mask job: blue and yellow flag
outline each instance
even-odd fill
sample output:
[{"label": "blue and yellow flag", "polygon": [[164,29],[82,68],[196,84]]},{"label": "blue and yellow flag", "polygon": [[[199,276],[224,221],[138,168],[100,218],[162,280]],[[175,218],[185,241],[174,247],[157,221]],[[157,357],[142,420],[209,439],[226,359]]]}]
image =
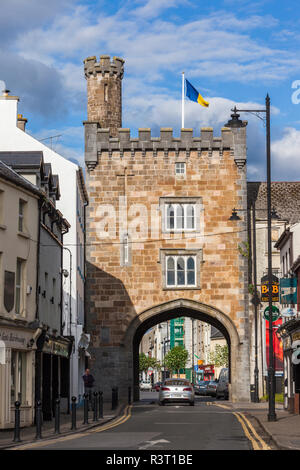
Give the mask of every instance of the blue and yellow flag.
[{"label": "blue and yellow flag", "polygon": [[192,101],[196,102],[205,107],[209,107],[209,103],[203,99],[203,98],[200,94],[187,79],[185,79],[186,85],[186,96]]}]

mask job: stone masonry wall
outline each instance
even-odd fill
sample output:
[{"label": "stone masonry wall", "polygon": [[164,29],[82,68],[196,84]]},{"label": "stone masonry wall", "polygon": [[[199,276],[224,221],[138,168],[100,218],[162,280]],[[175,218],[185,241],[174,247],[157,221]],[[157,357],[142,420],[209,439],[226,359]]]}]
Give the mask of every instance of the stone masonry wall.
[{"label": "stone masonry wall", "polygon": [[[117,381],[120,377],[120,361],[124,360],[117,351],[122,344],[127,328],[134,317],[146,309],[171,300],[183,298],[201,302],[219,309],[230,317],[245,344],[237,359],[240,375],[236,378],[239,388],[244,390],[248,372],[249,354],[247,339],[248,335],[247,284],[247,261],[239,252],[238,245],[247,240],[246,217],[239,222],[228,221],[233,208],[246,208],[246,184],[245,161],[241,163],[241,151],[237,162],[234,153],[234,141],[231,129],[222,129],[222,138],[213,138],[212,128],[204,128],[202,132],[202,138],[174,139],[169,129],[168,142],[164,134],[168,130],[162,129],[160,138],[143,140],[141,129],[139,139],[124,139],[124,133],[128,135],[128,130],[120,128],[119,139],[108,139],[108,129],[99,129],[92,140],[96,146],[96,152],[91,147],[86,159],[89,169],[87,183],[90,202],[87,217],[87,288],[88,310],[87,328],[91,336],[91,345],[94,352],[95,368],[104,366],[96,362],[100,360],[99,351],[107,351],[112,378]],[[200,267],[200,287],[191,289],[165,289],[163,279],[162,250],[202,250]],[[176,234],[164,233],[160,205],[163,197],[190,198],[201,198],[198,233],[186,234],[180,239]],[[139,226],[140,236],[133,235],[130,239],[130,266],[121,265],[124,229],[117,220],[120,206],[125,209],[124,196],[126,196],[128,227],[132,225]],[[106,216],[100,208],[104,205],[114,206],[116,217],[116,237],[99,238],[99,228]],[[186,177],[175,176],[175,162],[186,162]],[[151,212],[157,215],[158,233],[151,237]],[[87,139],[89,136],[89,123],[86,123]],[[106,220],[109,226],[114,215]]]}]

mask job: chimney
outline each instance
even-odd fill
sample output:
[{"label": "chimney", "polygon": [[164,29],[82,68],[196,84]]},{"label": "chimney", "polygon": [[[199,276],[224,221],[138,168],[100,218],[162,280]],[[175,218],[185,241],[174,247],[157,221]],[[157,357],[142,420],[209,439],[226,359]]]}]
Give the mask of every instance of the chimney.
[{"label": "chimney", "polygon": [[17,127],[21,130],[25,132],[26,122],[27,124],[27,120],[25,117],[24,119],[22,114],[18,114],[17,117]]},{"label": "chimney", "polygon": [[15,128],[17,124],[17,108],[19,99],[17,96],[13,96],[9,94],[9,90],[5,89],[0,96],[0,124],[1,134],[5,135],[7,132],[11,132],[10,130]]}]

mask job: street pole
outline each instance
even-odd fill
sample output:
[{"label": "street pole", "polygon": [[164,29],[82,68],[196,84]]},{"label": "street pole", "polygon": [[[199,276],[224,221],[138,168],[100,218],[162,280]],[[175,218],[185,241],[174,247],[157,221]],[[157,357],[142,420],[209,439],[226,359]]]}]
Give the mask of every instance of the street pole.
[{"label": "street pole", "polygon": [[253,202],[252,211],[253,236],[253,270],[254,292],[254,297],[255,319],[254,317],[255,323],[255,362],[254,377],[255,391],[254,400],[256,403],[259,402],[259,378],[258,373],[259,375],[258,364],[258,305],[259,303],[257,293],[257,270],[256,247],[256,221],[255,202]]},{"label": "street pole", "polygon": [[268,291],[269,309],[269,366],[268,371],[269,393],[269,404],[268,421],[276,421],[275,404],[274,373],[273,339],[273,326],[272,303],[272,255],[271,232],[271,158],[270,135],[270,98],[267,93],[266,100],[266,143],[267,165],[267,204],[268,226],[268,283],[269,287]]}]

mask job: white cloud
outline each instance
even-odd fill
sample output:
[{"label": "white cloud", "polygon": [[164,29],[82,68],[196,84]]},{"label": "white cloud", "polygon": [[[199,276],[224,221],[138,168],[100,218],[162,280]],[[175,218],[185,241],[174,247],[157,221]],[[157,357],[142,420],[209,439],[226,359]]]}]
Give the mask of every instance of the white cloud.
[{"label": "white cloud", "polygon": [[300,181],[300,130],[290,127],[286,127],[281,138],[273,141],[271,146],[273,167],[275,173],[279,175],[284,174],[286,179],[291,179]]}]

